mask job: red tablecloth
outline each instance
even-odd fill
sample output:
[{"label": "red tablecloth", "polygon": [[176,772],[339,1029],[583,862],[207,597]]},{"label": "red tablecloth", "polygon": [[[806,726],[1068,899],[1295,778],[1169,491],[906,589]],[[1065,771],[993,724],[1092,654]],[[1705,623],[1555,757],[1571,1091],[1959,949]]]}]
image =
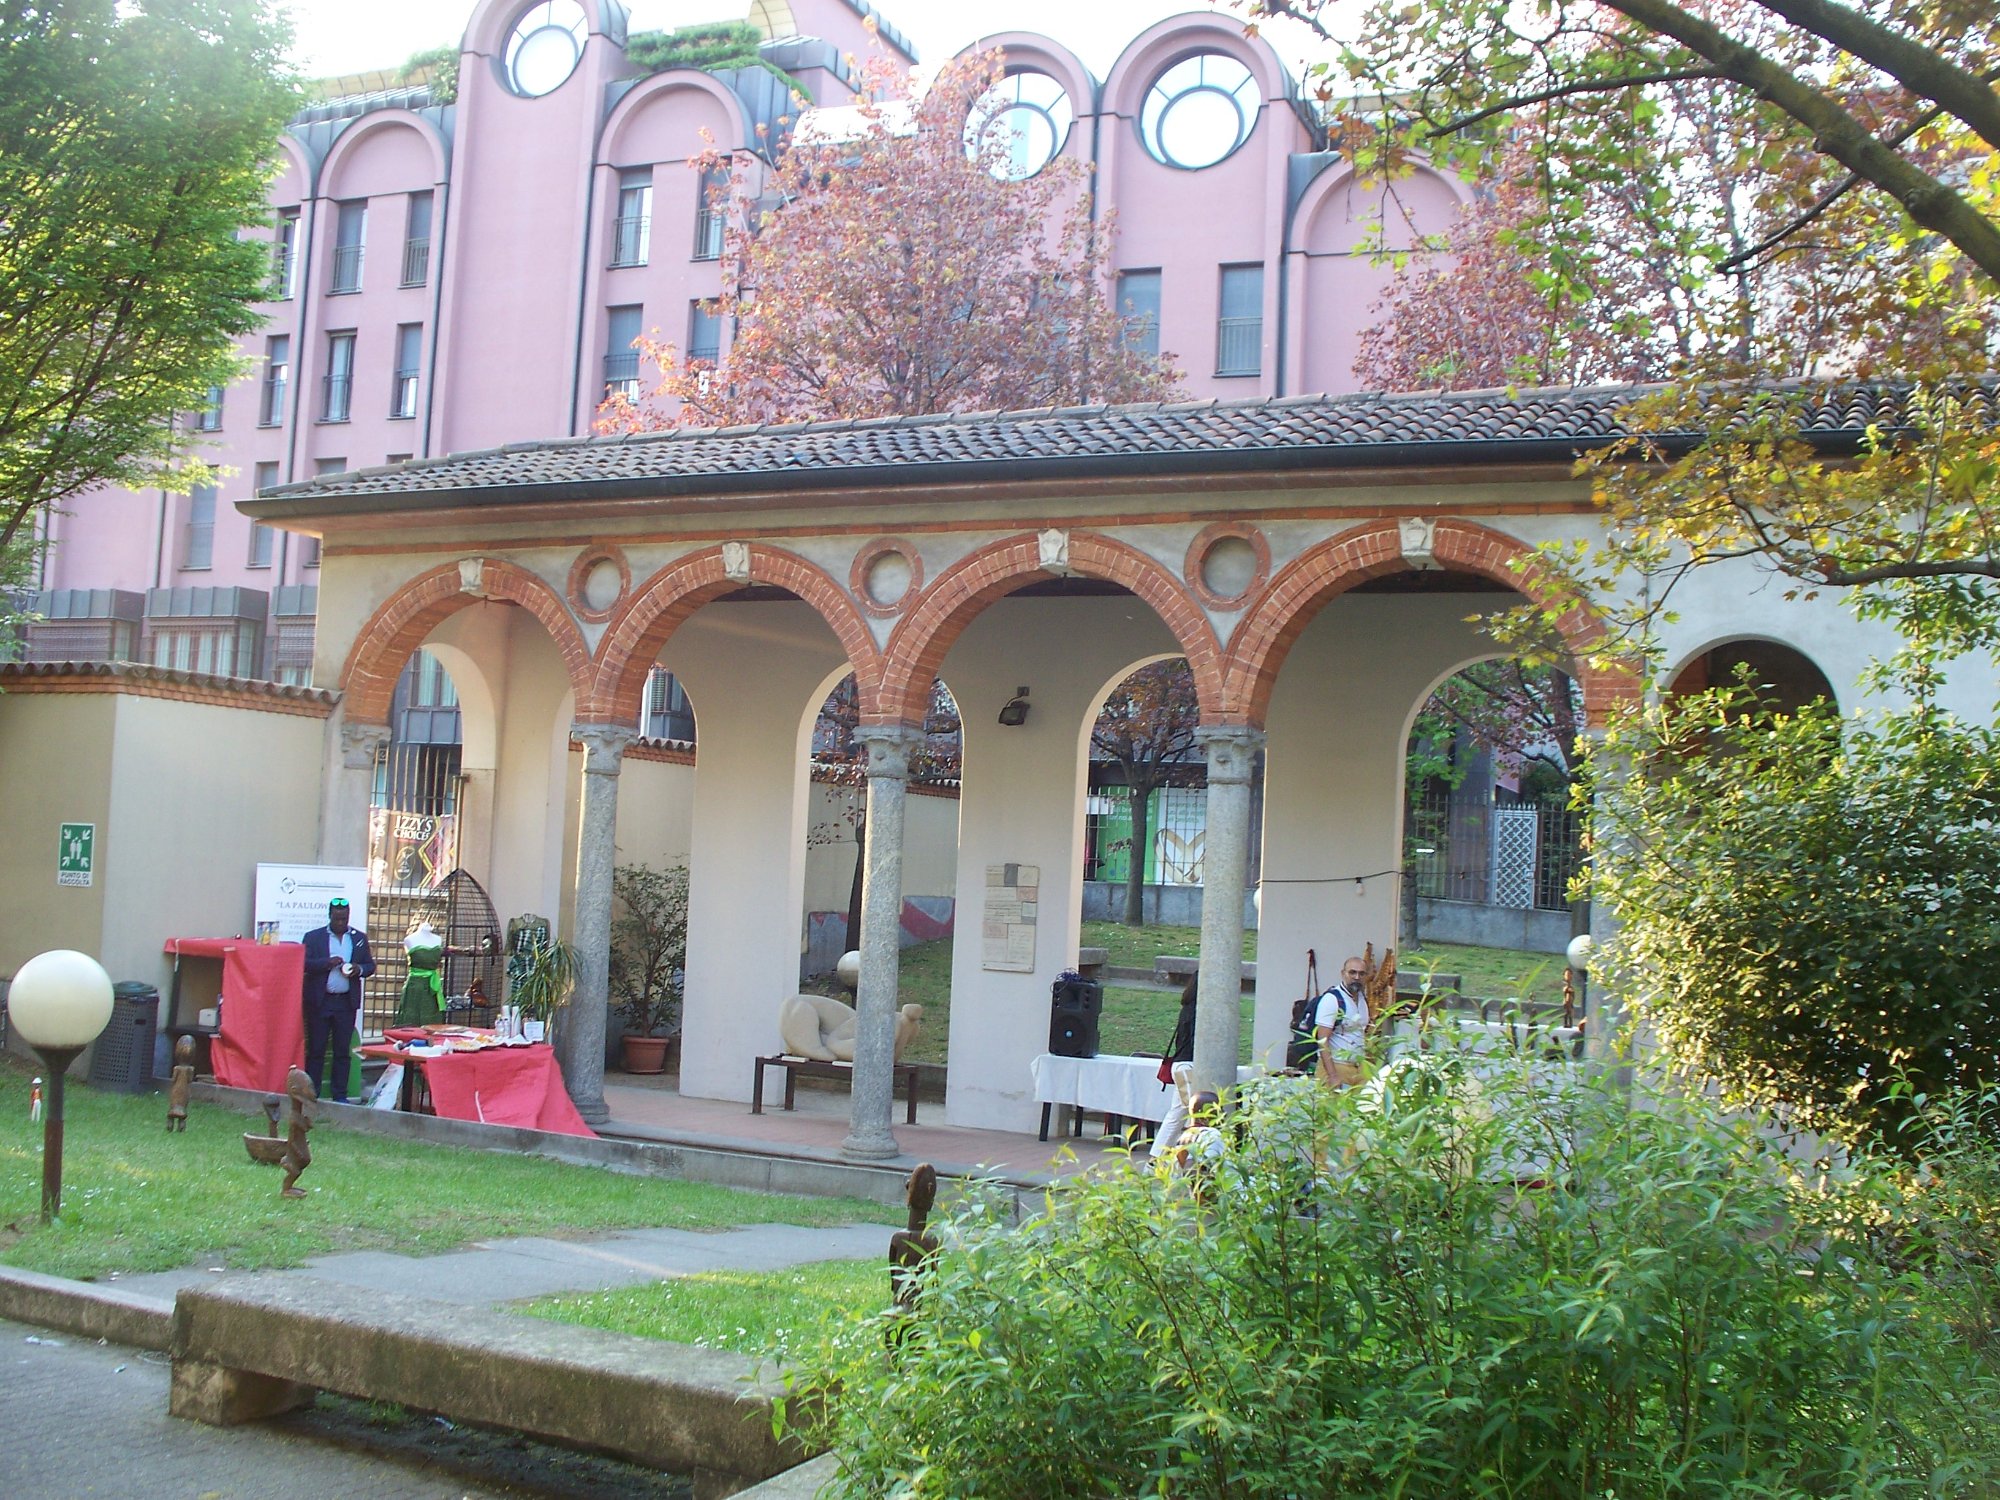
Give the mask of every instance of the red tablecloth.
[{"label": "red tablecloth", "polygon": [[[424,1056],[398,1055],[398,1060],[424,1070],[434,1111],[440,1117],[509,1125],[576,1136],[595,1137],[570,1100],[552,1049],[544,1043]],[[380,1049],[369,1048],[371,1055],[384,1055]]]},{"label": "red tablecloth", "polygon": [[304,1038],[301,1001],[304,964],[304,945],[295,943],[259,944],[246,939],[168,938],[163,949],[168,955],[222,960],[221,1029],[210,1041],[211,1067],[217,1084],[284,1094],[289,1069],[303,1060]]}]

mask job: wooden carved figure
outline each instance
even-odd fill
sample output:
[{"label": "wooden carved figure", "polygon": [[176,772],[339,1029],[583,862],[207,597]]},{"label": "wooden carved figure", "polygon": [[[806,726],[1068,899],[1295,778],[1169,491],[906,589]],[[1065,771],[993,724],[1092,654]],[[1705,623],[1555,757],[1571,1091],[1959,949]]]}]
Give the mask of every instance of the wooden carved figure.
[{"label": "wooden carved figure", "polygon": [[175,1064],[172,1070],[167,1118],[168,1132],[184,1132],[192,1083],[195,1075],[193,1037],[184,1035],[177,1040],[174,1052]]},{"label": "wooden carved figure", "polygon": [[267,1119],[267,1137],[278,1138],[280,1134],[279,1127],[279,1118],[282,1106],[281,1096],[274,1094],[268,1094],[263,1101],[262,1106]]},{"label": "wooden carved figure", "polygon": [[907,1178],[906,1199],[909,1209],[907,1228],[892,1235],[889,1251],[891,1289],[896,1306],[907,1313],[914,1310],[918,1273],[936,1254],[939,1248],[938,1238],[926,1230],[928,1216],[936,1197],[937,1175],[933,1165],[922,1163]]},{"label": "wooden carved figure", "polygon": [[282,1161],[285,1172],[281,1195],[287,1197],[305,1197],[305,1191],[296,1186],[297,1179],[312,1161],[307,1139],[311,1124],[308,1107],[317,1097],[310,1078],[302,1068],[293,1067],[288,1074],[288,1088],[292,1108],[286,1148]]}]

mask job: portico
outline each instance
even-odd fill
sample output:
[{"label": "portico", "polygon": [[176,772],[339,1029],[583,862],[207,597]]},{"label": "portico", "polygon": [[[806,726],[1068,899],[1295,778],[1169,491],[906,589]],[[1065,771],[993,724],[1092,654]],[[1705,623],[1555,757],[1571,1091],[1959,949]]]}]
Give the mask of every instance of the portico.
[{"label": "portico", "polygon": [[[324,536],[317,673],[343,694],[330,734],[323,850],[349,847],[354,801],[341,748],[383,732],[390,686],[412,648],[435,638],[468,675],[466,743],[492,747],[491,829],[467,831],[500,911],[522,911],[553,889],[583,961],[563,1068],[581,1110],[601,1114],[602,1026],[611,867],[646,837],[618,808],[620,766],[655,662],[684,681],[699,722],[681,1091],[709,1099],[749,1099],[752,1058],[773,1048],[777,1004],[797,988],[810,727],[827,689],[851,671],[858,685],[869,786],[859,1039],[847,1152],[864,1159],[894,1155],[890,1063],[902,873],[901,797],[935,678],[950,687],[965,720],[947,1122],[990,1129],[1034,1129],[1027,1061],[1046,1046],[1049,985],[1076,961],[1089,728],[1106,690],[1145,661],[1185,656],[1200,698],[1210,785],[1197,1072],[1207,1082],[1233,1068],[1252,765],[1265,758],[1261,974],[1251,1042],[1260,1057],[1280,1049],[1305,956],[1395,940],[1402,841],[1401,763],[1411,720],[1434,684],[1495,648],[1465,617],[1538,597],[1537,544],[1590,538],[1598,524],[1572,456],[1613,437],[1619,391],[1330,398],[909,419],[533,445],[336,476],[279,490],[248,507],[260,520]],[[1813,632],[1830,676],[1861,665],[1869,641],[1825,605],[1759,602],[1757,635]],[[1582,608],[1560,620],[1593,724],[1640,685],[1632,672],[1589,660],[1601,626]],[[1007,868],[1037,871],[1031,929],[1002,957],[983,921],[987,893]],[[1708,641],[1734,627],[1721,600],[1687,631]],[[1032,688],[1024,724],[996,719],[1020,685]],[[575,777],[583,788],[573,827],[563,816]]]}]

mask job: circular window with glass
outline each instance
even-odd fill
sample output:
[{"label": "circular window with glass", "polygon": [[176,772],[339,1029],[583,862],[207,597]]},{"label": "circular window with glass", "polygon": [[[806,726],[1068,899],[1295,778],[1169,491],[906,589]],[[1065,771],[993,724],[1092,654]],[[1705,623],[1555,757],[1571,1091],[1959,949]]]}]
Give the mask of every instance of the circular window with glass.
[{"label": "circular window with glass", "polygon": [[1003,180],[1025,180],[1042,170],[1063,148],[1074,116],[1065,88],[1054,78],[1042,72],[1026,69],[1010,73],[976,102],[968,118],[966,133],[967,154],[976,160],[989,153],[990,170]]},{"label": "circular window with glass", "polygon": [[510,32],[505,51],[506,74],[510,87],[519,95],[532,98],[549,94],[567,80],[581,58],[587,32],[587,17],[576,0],[546,0],[523,11]]},{"label": "circular window with glass", "polygon": [[1140,122],[1142,138],[1149,153],[1163,163],[1189,169],[1205,168],[1225,160],[1249,138],[1263,100],[1255,78],[1244,63],[1223,53],[1202,53],[1173,64],[1156,79],[1143,104]]}]

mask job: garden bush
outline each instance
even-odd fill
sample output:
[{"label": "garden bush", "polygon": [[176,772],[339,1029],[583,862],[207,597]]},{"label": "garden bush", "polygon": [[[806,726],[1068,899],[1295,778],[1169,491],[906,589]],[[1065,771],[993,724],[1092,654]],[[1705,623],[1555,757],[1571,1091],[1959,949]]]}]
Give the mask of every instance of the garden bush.
[{"label": "garden bush", "polygon": [[1830,1177],[1801,1168],[1756,1129],[1701,1100],[1529,1077],[1526,1070],[1445,1053],[1391,1065],[1369,1088],[1337,1094],[1281,1081],[1248,1090],[1236,1118],[1241,1136],[1203,1200],[1136,1167],[1058,1190],[1044,1215],[1020,1227],[976,1206],[957,1216],[892,1357],[884,1318],[856,1318],[789,1367],[796,1417],[840,1455],[845,1491],[861,1495],[1570,1497],[1994,1495],[2000,1466],[1990,1238],[1982,1256],[1976,1223],[1991,1207],[1994,1113],[1963,1129],[1928,1180],[1896,1160]]}]

